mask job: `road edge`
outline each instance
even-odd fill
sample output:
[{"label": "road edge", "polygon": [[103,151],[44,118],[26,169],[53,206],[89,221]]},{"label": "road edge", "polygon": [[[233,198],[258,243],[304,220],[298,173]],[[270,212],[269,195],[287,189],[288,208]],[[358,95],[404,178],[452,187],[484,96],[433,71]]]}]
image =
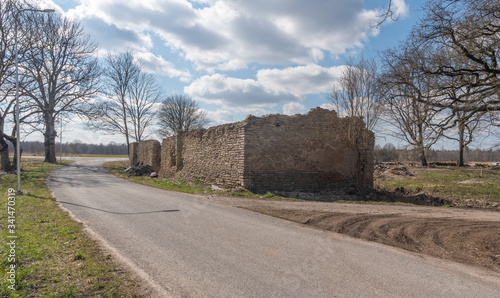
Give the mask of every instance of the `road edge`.
[{"label": "road edge", "polygon": [[118,250],[113,247],[105,240],[102,237],[81,221],[69,210],[63,206],[55,195],[52,188],[50,186],[49,179],[60,169],[58,169],[45,180],[45,184],[50,192],[52,197],[54,198],[57,205],[60,209],[67,213],[70,219],[82,225],[82,231],[98,244],[101,251],[110,255],[112,255],[116,264],[130,274],[132,278],[137,280],[140,284],[141,294],[146,297],[159,298],[175,297],[153,280],[153,278],[144,271],[134,264],[134,262],[121,254]]}]

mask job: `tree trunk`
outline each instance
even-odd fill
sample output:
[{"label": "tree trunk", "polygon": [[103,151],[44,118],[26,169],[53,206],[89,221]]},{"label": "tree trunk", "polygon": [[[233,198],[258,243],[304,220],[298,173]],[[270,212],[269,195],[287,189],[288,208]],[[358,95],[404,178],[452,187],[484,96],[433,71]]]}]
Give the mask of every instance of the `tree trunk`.
[{"label": "tree trunk", "polygon": [[12,170],[12,166],[10,162],[9,155],[8,145],[5,141],[3,137],[4,136],[0,136],[0,170],[7,172],[8,171]]},{"label": "tree trunk", "polygon": [[420,123],[418,129],[418,147],[421,163],[422,166],[424,167],[428,166],[428,165],[425,154],[424,138],[423,133],[423,125],[424,124]]},{"label": "tree trunk", "polygon": [[4,118],[0,116],[0,170],[6,172],[12,170],[12,166],[10,162],[9,155],[8,145],[3,135],[4,135],[3,130],[4,132]]},{"label": "tree trunk", "polygon": [[124,97],[124,95],[123,94],[121,100],[122,106],[123,118],[125,133],[126,138],[127,150],[128,154],[130,154],[130,147],[129,134],[127,121],[126,104]]},{"label": "tree trunk", "polygon": [[45,119],[46,127],[44,135],[45,158],[45,162],[53,163],[57,163],[56,154],[56,150],[55,141],[57,134],[55,130],[55,118],[53,113],[47,112],[45,114]]},{"label": "tree trunk", "polygon": [[[16,168],[17,162],[16,150],[17,148],[17,141],[15,137],[9,136],[3,133],[3,137],[4,141],[5,139],[9,141],[12,145],[14,149],[14,155],[13,162],[9,165],[11,166],[10,170],[14,170]],[[20,150],[20,154],[22,155],[22,147]],[[15,133],[15,128],[13,131],[13,136]],[[7,153],[8,155],[8,150]]]},{"label": "tree trunk", "polygon": [[425,150],[423,150],[421,154],[421,165],[424,167],[428,166],[428,165],[425,154]]},{"label": "tree trunk", "polygon": [[464,159],[464,150],[465,146],[464,141],[464,137],[465,129],[463,121],[458,123],[459,141],[459,153],[457,165],[460,167],[464,167],[465,166]]},{"label": "tree trunk", "polygon": [[424,167],[428,166],[428,162],[427,162],[425,153],[425,149],[422,145],[420,146],[419,147],[419,152],[421,163],[422,166]]}]

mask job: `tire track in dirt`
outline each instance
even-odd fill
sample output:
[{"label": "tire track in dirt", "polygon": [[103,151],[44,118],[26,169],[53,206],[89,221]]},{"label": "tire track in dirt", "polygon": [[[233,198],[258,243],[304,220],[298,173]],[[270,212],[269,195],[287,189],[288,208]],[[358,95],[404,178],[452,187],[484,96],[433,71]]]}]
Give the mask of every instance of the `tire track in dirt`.
[{"label": "tire track in dirt", "polygon": [[394,215],[367,214],[361,213],[357,214],[302,210],[265,208],[267,209],[253,210],[263,213],[300,223],[305,225],[348,235],[353,237],[376,242],[401,248],[410,251],[472,265],[485,267],[500,273],[500,222],[492,221],[475,221],[459,219],[448,219],[413,217]]}]

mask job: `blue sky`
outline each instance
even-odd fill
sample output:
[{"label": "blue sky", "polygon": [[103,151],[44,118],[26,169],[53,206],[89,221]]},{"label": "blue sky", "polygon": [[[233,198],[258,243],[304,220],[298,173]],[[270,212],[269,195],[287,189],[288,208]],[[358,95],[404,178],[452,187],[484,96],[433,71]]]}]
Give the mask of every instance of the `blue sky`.
[{"label": "blue sky", "polygon": [[[397,22],[388,21],[378,28],[372,27],[388,0],[138,0],[127,1],[119,0],[44,0],[41,8],[55,8],[58,12],[81,22],[87,32],[99,45],[99,54],[102,58],[107,51],[133,50],[136,58],[140,60],[146,71],[155,73],[167,96],[173,94],[186,94],[197,100],[201,108],[207,110],[213,125],[243,120],[248,114],[258,115],[281,113],[290,114],[303,113],[312,108],[327,104],[330,88],[338,78],[347,58],[376,57],[378,52],[396,45],[405,38],[421,15],[420,8],[424,0],[393,0],[399,18]],[[94,143],[124,142],[124,137],[87,131],[80,122],[64,124],[63,142],[75,140]]]}]

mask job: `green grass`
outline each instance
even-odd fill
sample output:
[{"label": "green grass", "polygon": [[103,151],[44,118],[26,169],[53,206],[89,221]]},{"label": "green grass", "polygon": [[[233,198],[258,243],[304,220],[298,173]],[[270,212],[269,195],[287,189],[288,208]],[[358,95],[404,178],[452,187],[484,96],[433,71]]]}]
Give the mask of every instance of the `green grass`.
[{"label": "green grass", "polygon": [[[138,297],[138,284],[134,281],[113,262],[109,256],[105,256],[96,243],[83,232],[82,225],[71,220],[66,212],[60,209],[45,184],[45,179],[56,169],[62,165],[48,164],[38,160],[32,160],[24,159],[22,163],[22,188],[24,195],[16,196],[15,206],[16,263],[9,262],[8,256],[7,237],[11,235],[8,231],[8,213],[7,209],[8,189],[16,187],[16,176],[12,174],[0,176],[0,194],[3,208],[0,208],[0,236],[2,240],[1,278],[0,297]],[[16,267],[16,283],[15,291],[9,290],[6,275],[7,269],[13,263]]]},{"label": "green grass", "polygon": [[394,191],[397,187],[402,187],[406,190],[414,192],[423,192],[434,196],[456,200],[486,200],[500,204],[500,171],[487,168],[438,167],[438,168],[413,168],[414,177],[407,177],[403,179],[386,180],[382,179],[376,181],[376,186],[380,189],[390,191]]},{"label": "green grass", "polygon": [[294,198],[289,198],[278,196],[270,192],[263,194],[257,194],[244,189],[231,191],[229,190],[213,190],[210,186],[203,183],[198,179],[193,182],[189,182],[184,179],[156,178],[153,179],[148,177],[136,177],[128,175],[124,170],[125,168],[129,166],[128,161],[118,161],[114,162],[109,162],[104,164],[104,167],[112,174],[121,178],[137,183],[161,189],[193,194],[209,194],[230,196],[235,197],[259,199],[293,200],[299,200]]}]

